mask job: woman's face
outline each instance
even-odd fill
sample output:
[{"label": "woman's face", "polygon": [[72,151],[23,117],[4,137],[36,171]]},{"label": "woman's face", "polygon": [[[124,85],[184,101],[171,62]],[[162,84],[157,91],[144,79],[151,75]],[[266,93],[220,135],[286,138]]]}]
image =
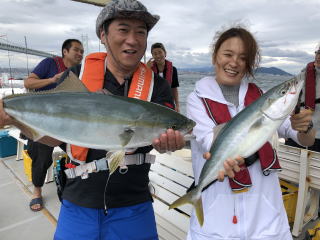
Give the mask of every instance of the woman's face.
[{"label": "woman's face", "polygon": [[228,85],[239,85],[242,79],[246,73],[246,56],[243,41],[238,37],[233,37],[224,41],[221,45],[216,54],[212,58],[212,62],[215,67],[216,79],[219,84]]},{"label": "woman's face", "polygon": [[154,59],[157,64],[164,64],[165,62],[166,53],[165,52],[162,48],[154,48],[152,51],[152,55]]}]

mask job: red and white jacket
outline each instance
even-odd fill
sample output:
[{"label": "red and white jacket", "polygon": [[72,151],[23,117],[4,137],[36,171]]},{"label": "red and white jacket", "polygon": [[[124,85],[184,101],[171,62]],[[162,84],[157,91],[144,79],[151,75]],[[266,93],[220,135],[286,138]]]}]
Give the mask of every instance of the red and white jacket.
[{"label": "red and white jacket", "polygon": [[[292,238],[285,210],[283,204],[282,195],[277,172],[272,172],[268,177],[264,176],[261,170],[260,161],[257,161],[248,168],[252,182],[252,187],[246,192],[235,194],[231,190],[228,178],[221,182],[216,182],[209,187],[202,193],[202,197],[204,212],[204,224],[201,228],[194,213],[191,215],[190,229],[188,235],[188,239],[197,240],[226,240],[243,239],[247,240],[251,239],[262,240],[291,240]],[[206,98],[227,105],[232,118],[245,107],[244,101],[248,88],[248,81],[242,80],[239,91],[239,105],[238,107],[226,101],[216,80],[212,77],[205,77],[196,83],[195,90],[188,96],[187,105],[187,116],[192,119],[197,123],[193,130],[196,139],[191,141],[192,157],[192,161],[196,185],[198,183],[199,177],[203,166],[206,160],[202,158],[203,153],[208,151],[212,144],[213,136],[214,122],[209,118],[201,98]],[[290,137],[297,141],[297,132],[292,129],[289,119],[286,119],[284,123],[278,128],[278,134],[282,137]],[[238,220],[237,225],[232,222],[234,214]]]}]

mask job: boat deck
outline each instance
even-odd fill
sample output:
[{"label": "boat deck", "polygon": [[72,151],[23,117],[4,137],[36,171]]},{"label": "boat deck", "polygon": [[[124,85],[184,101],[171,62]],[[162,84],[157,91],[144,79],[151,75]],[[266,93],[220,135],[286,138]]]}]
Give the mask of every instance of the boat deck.
[{"label": "boat deck", "polygon": [[14,156],[6,158],[2,158],[0,161],[0,218],[0,239],[5,240],[15,240],[22,239],[45,240],[52,239],[55,229],[56,220],[59,210],[59,202],[55,192],[57,191],[54,183],[45,184],[43,191],[44,199],[46,207],[42,212],[32,212],[29,208],[29,202],[31,198],[31,194],[32,184],[27,179],[24,173],[23,166],[23,161],[16,161]]},{"label": "boat deck", "polygon": [[[0,229],[0,240],[17,240],[23,238],[37,240],[45,240],[52,239],[55,230],[56,220],[58,217],[60,205],[56,192],[56,187],[54,182],[51,182],[44,185],[43,192],[45,208],[39,212],[31,212],[28,205],[31,197],[32,184],[28,180],[24,173],[23,165],[23,161],[17,161],[15,155],[7,158],[0,158]],[[309,229],[314,225],[316,221],[312,221],[303,229]],[[304,234],[302,234],[297,238],[293,238],[296,240],[304,239]]]}]

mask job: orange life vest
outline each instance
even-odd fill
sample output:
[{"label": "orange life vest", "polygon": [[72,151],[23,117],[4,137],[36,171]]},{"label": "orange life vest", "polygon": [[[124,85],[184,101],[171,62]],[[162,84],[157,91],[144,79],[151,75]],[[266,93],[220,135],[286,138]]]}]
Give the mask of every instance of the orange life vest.
[{"label": "orange life vest", "polygon": [[[108,53],[100,53],[93,53],[87,56],[85,60],[83,73],[82,76],[82,81],[87,88],[91,92],[95,92],[103,88],[105,71],[105,61]],[[142,100],[146,101],[150,101],[152,96],[153,88],[153,83],[154,79],[152,70],[148,68],[144,63],[140,63],[137,69],[134,73],[133,76],[128,93],[128,97]],[[71,145],[71,152],[73,159],[85,162],[87,157],[88,148],[78,146],[74,145]]]}]

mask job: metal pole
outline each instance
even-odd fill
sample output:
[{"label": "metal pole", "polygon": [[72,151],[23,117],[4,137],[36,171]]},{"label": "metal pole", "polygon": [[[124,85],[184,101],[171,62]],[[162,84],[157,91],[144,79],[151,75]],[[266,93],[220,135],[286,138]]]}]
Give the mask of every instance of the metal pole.
[{"label": "metal pole", "polygon": [[25,42],[25,52],[27,60],[27,69],[28,75],[29,77],[29,73],[28,60],[28,52],[27,43],[26,36],[24,36]]},{"label": "metal pole", "polygon": [[86,52],[87,56],[89,54],[89,50],[88,39],[88,34],[86,34],[86,44],[87,54]]},{"label": "metal pole", "polygon": [[[8,57],[9,71],[10,74],[8,75],[10,76],[8,80],[10,82],[11,79],[11,89],[13,95],[14,93],[12,82],[13,77],[12,76],[11,61],[10,56],[10,52],[8,49]],[[6,36],[7,44],[9,44],[8,37],[9,36]]]}]

